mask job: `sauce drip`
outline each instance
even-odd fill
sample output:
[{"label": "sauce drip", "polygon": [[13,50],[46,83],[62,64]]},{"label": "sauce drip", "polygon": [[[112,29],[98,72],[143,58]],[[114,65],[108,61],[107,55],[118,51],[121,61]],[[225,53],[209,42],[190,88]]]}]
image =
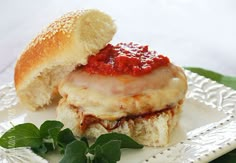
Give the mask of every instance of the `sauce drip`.
[{"label": "sauce drip", "polygon": [[175,110],[176,106],[168,106],[162,110],[153,112],[147,113],[140,115],[135,115],[124,117],[121,118],[113,122],[115,123],[112,124],[106,123],[105,124],[103,120],[93,115],[84,115],[83,119],[80,124],[79,127],[82,132],[85,132],[87,128],[91,126],[93,124],[99,123],[101,125],[109,132],[117,128],[122,125],[125,121],[133,120],[135,121],[136,119],[143,118],[147,120],[160,115],[164,113],[169,114],[173,117],[175,113],[174,108]]},{"label": "sauce drip", "polygon": [[149,73],[153,70],[163,66],[167,66],[170,63],[169,58],[162,55],[158,55],[156,51],[149,51],[148,46],[142,46],[138,44],[135,44],[131,42],[132,43],[120,43],[114,46],[110,44],[109,44],[104,48],[97,54],[94,56],[90,56],[88,59],[88,64],[82,67],[82,71],[83,70],[91,74],[109,75],[111,76],[128,74],[126,75],[139,76],[144,75]]}]

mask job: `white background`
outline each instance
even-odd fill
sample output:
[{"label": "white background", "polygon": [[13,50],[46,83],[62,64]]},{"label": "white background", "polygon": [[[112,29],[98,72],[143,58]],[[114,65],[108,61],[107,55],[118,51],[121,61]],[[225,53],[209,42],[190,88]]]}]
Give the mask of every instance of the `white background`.
[{"label": "white background", "polygon": [[173,62],[181,66],[196,66],[205,68],[229,75],[236,75],[236,0],[138,0],[59,0],[10,0],[0,2],[0,85],[12,81],[13,77],[14,66],[16,59],[24,49],[29,42],[45,27],[56,18],[69,11],[79,9],[96,8],[102,10],[111,15],[117,24],[118,30],[112,42],[114,43],[121,42],[129,42],[131,41],[143,44],[148,44],[152,48],[163,54],[168,56]]}]

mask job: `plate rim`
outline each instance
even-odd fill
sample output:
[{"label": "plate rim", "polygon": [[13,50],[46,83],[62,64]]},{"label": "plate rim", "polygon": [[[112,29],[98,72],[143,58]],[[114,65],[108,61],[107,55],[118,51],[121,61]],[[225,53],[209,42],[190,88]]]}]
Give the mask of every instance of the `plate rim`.
[{"label": "plate rim", "polygon": [[[186,98],[195,100],[207,106],[217,110],[225,114],[227,116],[215,123],[215,124],[212,128],[208,128],[203,132],[189,136],[184,140],[174,145],[169,147],[161,152],[159,152],[144,160],[143,163],[150,163],[160,161],[171,162],[175,161],[176,162],[186,162],[193,163],[204,162],[208,162],[213,160],[236,148],[236,91],[231,88],[205,77],[192,72],[188,70],[184,70],[186,75],[188,79],[188,84],[189,90],[186,96]],[[223,143],[223,139],[220,145],[218,141],[217,144],[211,144],[217,146],[213,150],[209,149],[208,151],[200,153],[194,153],[192,157],[176,157],[180,155],[185,153],[175,153],[175,160],[172,154],[170,157],[170,153],[174,151],[173,150],[182,148],[186,149],[189,147],[194,146],[194,142],[202,136],[208,136],[208,134],[217,134],[217,133],[228,129],[233,129],[234,133],[234,137],[231,138],[227,141]],[[206,95],[208,94],[212,94],[212,100],[208,101]],[[220,98],[222,102],[218,102],[215,97]],[[225,101],[227,104],[222,105]],[[221,137],[222,135],[218,136]]]},{"label": "plate rim", "polygon": [[[208,128],[203,132],[189,136],[184,140],[178,143],[168,147],[162,151],[155,154],[148,158],[142,158],[145,160],[139,160],[144,163],[158,162],[157,161],[164,162],[187,162],[192,163],[203,162],[207,162],[211,161],[224,154],[236,148],[236,91],[231,88],[225,86],[202,76],[192,72],[188,70],[184,70],[186,75],[188,79],[188,92],[186,98],[195,100],[205,105],[224,113],[226,117],[215,123],[215,124],[212,128]],[[228,132],[234,131],[235,134],[231,134],[232,138],[228,138],[228,140],[222,139],[222,142],[217,142],[214,149],[210,150],[210,149],[198,153],[194,153],[192,156],[187,154],[189,150],[193,149],[193,145],[202,137],[211,134],[216,134],[216,137],[217,138],[217,132],[220,138],[223,135],[218,133],[225,131]],[[0,86],[0,111],[8,108],[12,107],[18,103],[18,101],[14,87],[13,82]],[[178,153],[178,151],[186,152],[184,153]],[[206,144],[206,148],[208,148]]]}]

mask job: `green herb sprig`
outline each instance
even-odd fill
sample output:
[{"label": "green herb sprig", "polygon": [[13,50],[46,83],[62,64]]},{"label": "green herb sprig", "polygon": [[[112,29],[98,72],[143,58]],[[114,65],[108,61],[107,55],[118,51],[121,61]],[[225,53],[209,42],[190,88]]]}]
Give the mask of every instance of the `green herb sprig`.
[{"label": "green herb sprig", "polygon": [[52,120],[46,120],[38,129],[34,124],[30,123],[26,123],[17,125],[13,127],[9,130],[4,133],[0,139],[0,146],[7,148],[25,147],[29,147],[36,153],[42,156],[51,151],[59,151],[64,154],[59,163],[78,163],[76,162],[85,163],[96,163],[100,162],[107,163],[115,163],[120,160],[121,154],[121,148],[129,148],[138,149],[143,148],[143,145],[139,144],[129,137],[123,134],[115,133],[110,133],[101,135],[90,147],[88,141],[85,137],[80,138],[80,139],[73,135],[72,131],[69,128],[63,129],[64,126],[61,122]]}]

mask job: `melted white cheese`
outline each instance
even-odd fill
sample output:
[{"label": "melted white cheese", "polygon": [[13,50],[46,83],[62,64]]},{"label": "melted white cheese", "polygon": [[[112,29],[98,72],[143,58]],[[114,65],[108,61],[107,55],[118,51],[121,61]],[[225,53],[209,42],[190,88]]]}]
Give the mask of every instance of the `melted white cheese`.
[{"label": "melted white cheese", "polygon": [[67,102],[76,106],[83,110],[84,114],[92,114],[102,119],[113,120],[129,115],[137,115],[160,110],[164,108],[168,105],[175,105],[180,100],[184,98],[187,88],[186,78],[182,70],[178,67],[171,64],[168,66],[159,68],[148,74],[147,75],[135,77],[127,75],[117,76],[106,76],[94,74],[94,75],[89,74],[80,70],[75,71],[69,74],[69,76],[60,84],[59,89],[60,94],[65,97],[67,96]]}]

